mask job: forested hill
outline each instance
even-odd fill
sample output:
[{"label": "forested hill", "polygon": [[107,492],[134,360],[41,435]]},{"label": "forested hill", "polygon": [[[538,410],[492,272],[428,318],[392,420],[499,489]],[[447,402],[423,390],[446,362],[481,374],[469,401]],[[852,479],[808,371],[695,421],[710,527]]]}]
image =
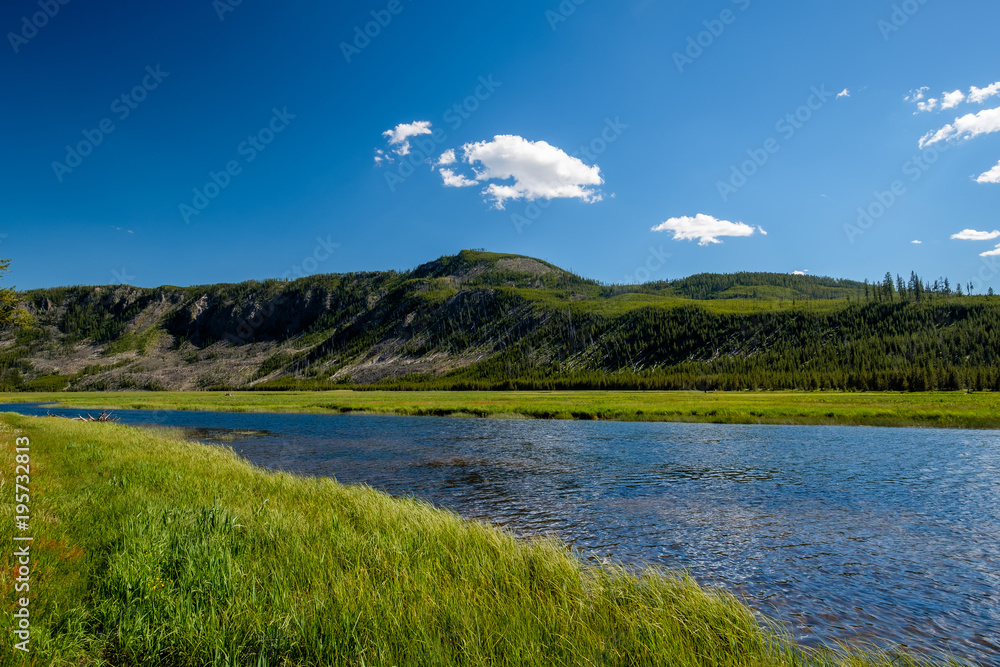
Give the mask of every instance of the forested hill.
[{"label": "forested hill", "polygon": [[867,390],[1000,389],[1000,298],[966,295],[946,282],[887,276],[875,284],[806,276],[761,273],[707,274],[637,286],[601,285],[534,258],[464,250],[409,271],[317,275],[291,282],[278,280],[184,288],[72,287],[30,291],[20,295],[33,316],[32,325],[3,332],[0,341],[0,390],[37,390],[313,388],[360,386],[427,388],[854,389]]}]

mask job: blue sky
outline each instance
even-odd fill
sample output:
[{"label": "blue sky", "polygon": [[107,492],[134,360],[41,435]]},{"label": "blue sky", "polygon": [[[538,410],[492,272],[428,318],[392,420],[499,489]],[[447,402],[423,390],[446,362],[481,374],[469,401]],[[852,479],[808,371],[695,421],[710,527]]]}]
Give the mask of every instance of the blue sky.
[{"label": "blue sky", "polygon": [[188,285],[315,273],[407,268],[466,247],[527,254],[606,282],[667,279],[705,271],[767,270],[863,279],[910,271],[1000,290],[1000,257],[987,255],[999,243],[1000,133],[997,122],[1000,6],[978,0],[796,2],[747,0],[684,3],[637,0],[430,2],[419,0],[288,4],[250,0],[193,0],[139,3],[72,0],[12,0],[2,4],[0,186],[0,256],[14,259],[12,280],[20,289],[71,284]]}]

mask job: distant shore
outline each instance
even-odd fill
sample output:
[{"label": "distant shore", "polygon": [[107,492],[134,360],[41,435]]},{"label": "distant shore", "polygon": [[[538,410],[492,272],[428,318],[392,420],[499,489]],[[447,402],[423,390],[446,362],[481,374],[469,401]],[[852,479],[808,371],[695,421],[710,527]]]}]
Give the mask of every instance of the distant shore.
[{"label": "distant shore", "polygon": [[345,390],[316,392],[193,392],[1,393],[0,403],[40,403],[81,410],[126,409],[209,411],[259,413],[362,414],[414,416],[713,423],[730,424],[818,425],[984,429],[1000,429],[1000,393],[984,392],[871,393],[819,392],[735,392],[525,391],[495,392],[433,391],[410,392]]}]

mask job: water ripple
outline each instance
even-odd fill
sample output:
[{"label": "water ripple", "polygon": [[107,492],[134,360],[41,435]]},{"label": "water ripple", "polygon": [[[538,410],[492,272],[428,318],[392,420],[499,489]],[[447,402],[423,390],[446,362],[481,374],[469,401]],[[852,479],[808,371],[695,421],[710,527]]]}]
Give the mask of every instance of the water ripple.
[{"label": "water ripple", "polygon": [[[364,483],[397,495],[417,495],[469,517],[487,520],[524,535],[555,534],[597,563],[610,558],[629,564],[687,569],[703,583],[724,585],[763,612],[781,618],[800,641],[809,644],[837,641],[892,642],[916,651],[945,652],[987,665],[1000,665],[1000,433],[941,430],[433,419],[352,416],[256,415],[157,412],[157,423],[203,429],[235,429],[243,432],[232,447],[263,467],[334,477],[345,483]],[[153,412],[121,411],[125,423],[145,423]],[[0,406],[27,413],[30,406]]]}]

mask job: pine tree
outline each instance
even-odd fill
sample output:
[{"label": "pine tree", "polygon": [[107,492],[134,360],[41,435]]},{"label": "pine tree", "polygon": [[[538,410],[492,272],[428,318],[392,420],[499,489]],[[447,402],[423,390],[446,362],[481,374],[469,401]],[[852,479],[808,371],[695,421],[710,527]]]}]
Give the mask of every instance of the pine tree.
[{"label": "pine tree", "polygon": [[[28,314],[20,305],[16,290],[12,287],[7,289],[0,288],[0,329],[9,325],[25,325],[30,322],[30,318]],[[11,259],[0,260],[0,280],[5,273],[9,273],[10,269]]]},{"label": "pine tree", "polygon": [[893,301],[894,288],[892,275],[889,271],[885,275],[883,282],[883,288],[889,302]]}]

